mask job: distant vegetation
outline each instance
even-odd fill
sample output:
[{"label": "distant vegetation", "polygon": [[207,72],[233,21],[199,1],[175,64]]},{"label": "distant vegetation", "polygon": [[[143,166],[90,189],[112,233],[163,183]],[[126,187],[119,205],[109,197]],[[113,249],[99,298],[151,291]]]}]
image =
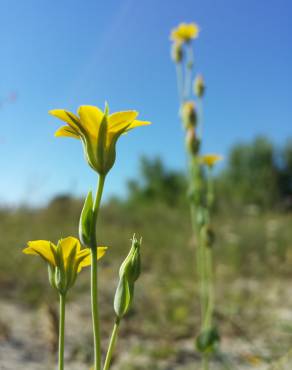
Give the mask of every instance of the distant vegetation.
[{"label": "distant vegetation", "polygon": [[[291,250],[292,230],[291,200],[292,192],[292,141],[278,149],[266,138],[258,138],[251,143],[236,145],[231,151],[222,170],[216,174],[216,191],[219,199],[213,221],[218,231],[214,248],[218,291],[218,308],[216,315],[223,337],[240,338],[244,341],[265,339],[269,361],[275,360],[291,347],[291,340],[287,342],[287,334],[292,335],[292,328],[265,312],[267,308],[279,309],[279,301],[284,302],[291,308],[284,298],[278,298],[283,289],[290,289],[292,255]],[[129,195],[126,200],[116,199],[109,200],[102,208],[101,227],[102,233],[97,235],[100,243],[108,242],[109,247],[108,254],[101,263],[102,315],[109,328],[112,322],[112,297],[116,284],[118,268],[124,255],[133,231],[143,236],[141,289],[137,289],[137,300],[132,314],[134,322],[125,329],[138,328],[145,337],[157,338],[159,327],[159,335],[171,349],[173,345],[168,338],[192,337],[199,326],[199,302],[193,296],[198,286],[195,282],[195,259],[187,199],[186,179],[183,172],[168,169],[160,160],[143,158],[139,178],[129,181]],[[21,305],[25,304],[34,309],[42,302],[54,302],[56,295],[49,286],[44,264],[40,264],[37,258],[28,258],[20,252],[28,240],[43,239],[56,241],[63,235],[76,235],[83,201],[64,195],[54,198],[47,207],[39,209],[20,208],[15,210],[0,209],[0,286],[2,299],[12,300]],[[89,268],[80,277],[69,299],[73,300],[88,291],[88,280]]]},{"label": "distant vegetation", "polygon": [[[258,137],[250,143],[242,143],[234,145],[225,161],[224,169],[216,175],[216,188],[218,199],[217,209],[236,208],[246,205],[253,205],[263,210],[276,209],[288,210],[292,208],[292,140],[288,140],[284,146],[278,148],[268,139],[264,137]],[[129,192],[128,203],[145,203],[158,201],[174,207],[186,201],[187,184],[184,172],[167,169],[159,158],[153,159],[142,158],[140,165],[140,175],[139,180],[132,180],[128,182]]]}]

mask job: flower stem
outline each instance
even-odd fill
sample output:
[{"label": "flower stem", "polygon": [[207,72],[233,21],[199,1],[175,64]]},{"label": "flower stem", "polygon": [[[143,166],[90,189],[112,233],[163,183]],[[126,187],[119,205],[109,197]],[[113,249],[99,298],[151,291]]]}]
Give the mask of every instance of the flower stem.
[{"label": "flower stem", "polygon": [[202,370],[209,370],[209,359],[208,355],[204,354],[202,360]]},{"label": "flower stem", "polygon": [[185,66],[185,73],[184,92],[184,100],[186,100],[190,99],[191,91],[192,76],[193,66],[193,49],[190,43],[187,46],[187,58]]},{"label": "flower stem", "polygon": [[94,348],[94,370],[101,370],[101,354],[100,331],[99,313],[98,294],[98,275],[97,252],[96,224],[98,216],[105,179],[105,175],[100,175],[94,203],[93,208],[93,221],[95,226],[93,230],[94,235],[92,239],[93,243],[91,246],[91,298],[92,320],[93,326]]},{"label": "flower stem", "polygon": [[120,322],[120,318],[117,317],[115,322],[110,341],[108,349],[104,366],[103,370],[109,370],[113,352],[115,347],[116,342],[119,329]]},{"label": "flower stem", "polygon": [[59,299],[60,316],[59,317],[59,351],[58,355],[59,365],[58,369],[60,370],[64,370],[64,344],[65,324],[65,311],[66,299],[66,295],[64,294],[60,294]]},{"label": "flower stem", "polygon": [[183,71],[181,62],[180,62],[176,65],[177,83],[178,93],[180,104],[181,105],[183,104],[184,100],[184,84]]}]

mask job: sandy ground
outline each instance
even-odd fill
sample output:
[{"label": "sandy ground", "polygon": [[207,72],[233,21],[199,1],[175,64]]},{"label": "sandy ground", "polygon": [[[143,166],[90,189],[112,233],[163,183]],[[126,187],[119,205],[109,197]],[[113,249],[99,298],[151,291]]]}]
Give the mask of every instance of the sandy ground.
[{"label": "sandy ground", "polygon": [[[52,353],[52,348],[56,345],[55,324],[52,314],[48,314],[48,308],[44,307],[34,310],[25,306],[21,306],[8,301],[0,301],[0,370],[11,370],[25,369],[34,370],[51,370],[57,368],[53,365],[55,357]],[[192,337],[174,341],[163,339],[140,338],[133,334],[127,334],[126,330],[122,330],[112,368],[114,370],[136,370],[140,369],[163,370],[200,370],[200,357],[195,353]],[[283,349],[283,356],[279,357],[279,361],[268,364],[263,358],[270,349],[266,348],[265,339],[255,340],[252,344],[240,338],[226,336],[222,338],[221,349],[221,355],[216,357],[210,369],[242,370],[254,368],[260,370],[292,370],[292,355]],[[90,323],[90,312],[88,299],[80,297],[77,301],[70,303],[66,320],[66,367],[71,370],[90,369],[91,340]],[[288,308],[282,306],[274,316],[278,316],[275,320],[291,320],[291,313]],[[260,348],[261,357],[254,355],[255,348]],[[102,345],[105,349],[106,342]]]}]

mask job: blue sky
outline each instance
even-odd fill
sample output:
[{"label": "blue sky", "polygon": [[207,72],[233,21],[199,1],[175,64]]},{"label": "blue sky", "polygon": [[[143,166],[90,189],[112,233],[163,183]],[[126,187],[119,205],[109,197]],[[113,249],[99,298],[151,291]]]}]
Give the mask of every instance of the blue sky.
[{"label": "blue sky", "polygon": [[[196,69],[205,75],[207,86],[205,106],[205,138],[204,151],[226,154],[231,146],[239,140],[249,140],[258,134],[265,134],[281,145],[292,133],[292,31],[291,27],[292,5],[291,0],[139,0],[76,1],[68,0],[1,0],[0,29],[1,54],[0,63],[0,166],[2,170],[0,185],[0,203],[16,204],[20,203],[43,204],[56,194],[68,192],[80,195],[95,187],[96,175],[84,161],[80,142],[70,139],[54,138],[53,133],[60,124],[46,113],[52,108],[63,108],[76,111],[78,106],[85,104],[102,106],[108,101],[111,111],[131,109],[139,110],[141,119],[153,121],[153,126],[135,130],[119,141],[117,161],[108,178],[105,195],[125,194],[127,179],[137,176],[140,155],[160,156],[170,168],[184,168],[183,132],[179,124],[175,69],[170,59],[169,31],[179,23],[194,21],[200,25],[201,31],[199,39],[195,41]],[[15,103],[8,99],[15,92],[17,96]]]}]

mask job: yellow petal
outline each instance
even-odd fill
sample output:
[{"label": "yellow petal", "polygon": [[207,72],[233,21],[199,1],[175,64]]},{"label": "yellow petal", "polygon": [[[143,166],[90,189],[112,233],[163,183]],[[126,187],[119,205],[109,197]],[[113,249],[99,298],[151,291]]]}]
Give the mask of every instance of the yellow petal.
[{"label": "yellow petal", "polygon": [[127,131],[132,129],[136,127],[147,125],[150,125],[151,123],[152,122],[146,121],[134,120],[127,129]]},{"label": "yellow petal", "polygon": [[197,38],[200,30],[197,24],[193,23],[188,23],[190,24],[185,23],[181,23],[178,27],[172,30],[171,35],[171,40],[175,41],[184,42],[188,42],[192,39],[193,39]]},{"label": "yellow petal", "polygon": [[214,154],[208,154],[201,156],[201,158],[200,158],[202,163],[210,167],[212,167],[219,161],[223,159],[224,158],[220,155]]},{"label": "yellow petal", "polygon": [[81,124],[85,131],[95,138],[97,138],[98,134],[99,127],[104,115],[104,114],[98,107],[92,106],[80,106],[78,110],[78,113],[80,117]]},{"label": "yellow petal", "polygon": [[51,265],[56,266],[55,258],[51,249],[51,245],[53,247],[52,248],[56,249],[55,245],[49,241],[43,240],[37,240],[35,241],[30,241],[27,243],[27,247],[23,250],[23,253],[28,254],[41,256],[44,260],[51,264]]},{"label": "yellow petal", "polygon": [[78,258],[84,258],[88,256],[89,254],[90,256],[90,248],[84,248],[78,252],[77,257]]},{"label": "yellow petal", "polygon": [[[88,248],[84,249],[77,255],[80,256],[83,252],[84,256],[86,253],[87,255],[80,263],[78,268],[78,272],[80,272],[82,268],[91,265],[91,256],[90,249]],[[99,246],[97,249],[97,260],[98,260],[103,257],[107,249],[107,247],[103,246]]]},{"label": "yellow petal", "polygon": [[72,250],[76,247],[76,253],[77,255],[80,250],[80,243],[78,239],[74,237],[67,237],[65,238],[60,240],[59,242],[59,246],[62,250],[62,252],[64,260],[65,268],[66,266],[67,260]]},{"label": "yellow petal", "polygon": [[127,128],[135,119],[138,115],[138,111],[123,111],[121,112],[117,112],[110,115],[109,115],[108,119],[109,127],[109,131],[119,131],[124,128]]},{"label": "yellow petal", "polygon": [[78,117],[74,114],[65,110],[61,109],[57,109],[49,111],[49,115],[50,114],[56,117],[65,122],[77,132],[80,132],[80,130],[78,126],[80,125],[80,121]]},{"label": "yellow petal", "polygon": [[55,132],[55,136],[58,137],[71,137],[79,139],[80,137],[78,133],[72,127],[68,126],[62,126]]}]

